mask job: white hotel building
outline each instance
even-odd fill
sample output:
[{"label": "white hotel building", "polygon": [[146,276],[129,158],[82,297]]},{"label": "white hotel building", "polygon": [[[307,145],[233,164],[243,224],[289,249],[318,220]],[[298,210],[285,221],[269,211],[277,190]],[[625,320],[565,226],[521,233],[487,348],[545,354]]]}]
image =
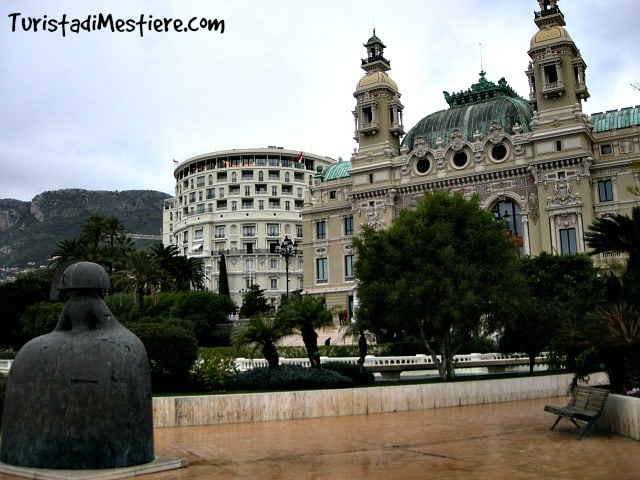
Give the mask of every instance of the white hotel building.
[{"label": "white hotel building", "polygon": [[285,258],[277,252],[276,247],[287,236],[298,244],[298,255],[289,259],[289,291],[303,288],[302,229],[301,213],[305,199],[318,167],[326,167],[335,163],[333,159],[295,150],[287,150],[281,147],[238,149],[213,152],[196,156],[179,163],[174,170],[175,197],[165,200],[163,214],[163,245],[177,245],[181,254],[202,259],[205,269],[207,289],[214,292],[219,290],[220,262],[224,254],[231,297],[237,305],[241,305],[244,292],[255,283],[261,288],[274,307],[278,306],[281,295],[286,292]]}]

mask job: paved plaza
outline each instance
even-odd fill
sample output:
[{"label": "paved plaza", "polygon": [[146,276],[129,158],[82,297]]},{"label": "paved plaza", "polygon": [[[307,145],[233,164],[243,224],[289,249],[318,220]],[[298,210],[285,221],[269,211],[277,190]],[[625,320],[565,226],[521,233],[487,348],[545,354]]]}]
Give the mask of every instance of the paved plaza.
[{"label": "paved plaza", "polygon": [[549,429],[555,418],[542,410],[545,403],[566,404],[566,397],[549,400],[536,400],[369,415],[201,427],[155,429],[156,454],[184,458],[190,463],[188,468],[138,477],[145,480],[196,479],[234,480],[239,479],[264,480],[338,480],[507,479],[640,479],[640,442],[616,435],[608,436],[594,429],[580,441],[576,440],[578,430],[569,422],[563,419],[553,432]]}]

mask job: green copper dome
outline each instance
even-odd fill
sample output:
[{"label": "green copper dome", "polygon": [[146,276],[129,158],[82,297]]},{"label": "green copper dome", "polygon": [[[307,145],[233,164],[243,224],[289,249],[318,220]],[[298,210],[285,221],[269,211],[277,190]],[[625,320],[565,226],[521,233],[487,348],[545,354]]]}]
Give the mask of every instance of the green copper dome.
[{"label": "green copper dome", "polygon": [[320,173],[320,177],[325,181],[348,177],[350,176],[351,162],[340,159],[337,163],[329,166],[324,172]]},{"label": "green copper dome", "polygon": [[445,91],[444,97],[451,108],[430,114],[422,119],[410,130],[402,141],[402,145],[412,149],[416,136],[422,136],[430,147],[434,148],[439,138],[446,143],[450,140],[454,129],[459,128],[463,136],[467,141],[473,141],[474,132],[479,131],[484,137],[488,134],[489,128],[493,122],[498,122],[503,128],[506,133],[511,134],[516,123],[520,125],[522,132],[530,132],[529,124],[533,114],[532,107],[526,100],[516,94],[503,78],[496,84],[485,79],[485,72],[481,72],[479,81],[467,90],[452,94]]}]

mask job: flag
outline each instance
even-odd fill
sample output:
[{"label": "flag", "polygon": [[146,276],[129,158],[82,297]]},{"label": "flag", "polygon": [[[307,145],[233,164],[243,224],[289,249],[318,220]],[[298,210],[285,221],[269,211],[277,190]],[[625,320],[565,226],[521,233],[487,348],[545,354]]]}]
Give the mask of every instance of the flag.
[{"label": "flag", "polygon": [[301,151],[298,155],[296,159],[297,162],[299,163],[303,162],[302,161],[303,152]]},{"label": "flag", "polygon": [[179,163],[174,157],[173,162],[173,164],[176,165]]}]

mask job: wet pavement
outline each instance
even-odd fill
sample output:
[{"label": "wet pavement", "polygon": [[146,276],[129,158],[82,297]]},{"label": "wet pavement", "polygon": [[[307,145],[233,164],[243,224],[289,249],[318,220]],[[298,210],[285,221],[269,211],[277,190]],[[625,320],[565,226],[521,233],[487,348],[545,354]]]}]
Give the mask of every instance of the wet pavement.
[{"label": "wet pavement", "polygon": [[562,420],[554,431],[549,430],[556,417],[542,410],[546,403],[565,405],[565,398],[523,401],[383,414],[200,427],[162,428],[155,430],[155,454],[184,458],[189,462],[188,468],[136,477],[145,480],[202,479],[230,480],[235,479],[270,480],[344,480],[491,479],[589,479],[614,478],[619,480],[640,478],[640,442],[613,434],[607,435],[593,429],[580,441],[576,440],[578,431],[568,420]]}]

